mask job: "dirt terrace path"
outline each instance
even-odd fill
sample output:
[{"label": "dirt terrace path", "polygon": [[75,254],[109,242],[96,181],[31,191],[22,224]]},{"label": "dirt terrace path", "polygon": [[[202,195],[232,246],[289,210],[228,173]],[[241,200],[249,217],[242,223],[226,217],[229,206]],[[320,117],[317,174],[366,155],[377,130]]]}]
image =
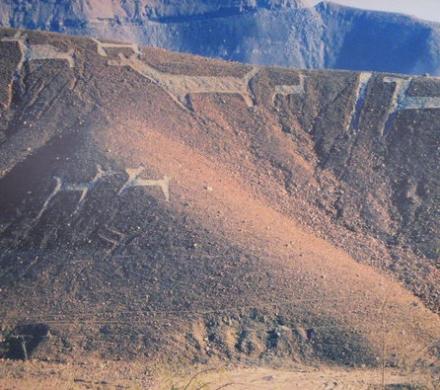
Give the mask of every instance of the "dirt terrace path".
[{"label": "dirt terrace path", "polygon": [[285,369],[281,370],[266,368],[244,368],[205,370],[197,374],[178,377],[173,373],[162,372],[158,375],[152,375],[141,362],[132,363],[118,362],[106,362],[98,361],[69,364],[61,364],[33,361],[22,362],[12,361],[0,361],[0,389],[33,389],[37,390],[80,389],[149,389],[160,390],[181,389],[192,390],[201,388],[208,390],[223,388],[242,390],[242,389],[263,390],[289,390],[296,389],[331,390],[336,389],[353,390],[394,389],[398,388],[431,389],[435,388],[430,379],[419,374],[403,375],[387,369],[383,376],[381,370],[345,370],[341,369],[300,367],[290,370]]}]

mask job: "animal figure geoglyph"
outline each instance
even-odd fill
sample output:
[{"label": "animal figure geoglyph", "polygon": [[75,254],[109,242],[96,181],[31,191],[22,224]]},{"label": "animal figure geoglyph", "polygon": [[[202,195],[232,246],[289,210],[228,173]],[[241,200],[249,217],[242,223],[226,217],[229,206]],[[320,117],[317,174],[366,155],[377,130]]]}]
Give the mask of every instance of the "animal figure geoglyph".
[{"label": "animal figure geoglyph", "polygon": [[[34,224],[37,223],[48,209],[52,201],[56,195],[62,192],[79,192],[79,198],[76,206],[72,214],[74,216],[80,212],[90,191],[94,189],[106,178],[116,174],[116,172],[109,170],[105,170],[99,165],[97,165],[97,172],[93,178],[87,182],[75,183],[71,183],[65,182],[61,177],[54,177],[55,181],[55,186],[46,199],[42,207],[37,215],[34,219]],[[160,187],[165,197],[166,201],[170,201],[170,194],[169,190],[170,178],[166,176],[162,179],[158,180],[144,179],[141,176],[145,169],[142,167],[138,168],[127,168],[126,171],[128,177],[126,181],[119,191],[118,196],[122,195],[131,188],[136,187],[156,186]]]},{"label": "animal figure geoglyph", "polygon": [[1,42],[16,42],[19,48],[21,54],[21,58],[17,66],[18,73],[22,68],[24,63],[34,60],[59,60],[66,61],[71,69],[75,66],[74,55],[74,48],[70,49],[66,52],[61,51],[52,45],[48,44],[27,44],[27,35],[17,32],[14,37],[6,37],[2,38]]}]

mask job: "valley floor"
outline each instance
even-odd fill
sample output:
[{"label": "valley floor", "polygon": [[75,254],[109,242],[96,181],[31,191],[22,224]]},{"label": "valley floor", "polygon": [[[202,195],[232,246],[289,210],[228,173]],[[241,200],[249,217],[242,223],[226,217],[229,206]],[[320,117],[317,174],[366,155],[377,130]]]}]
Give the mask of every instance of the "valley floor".
[{"label": "valley floor", "polygon": [[194,374],[183,376],[162,372],[153,376],[142,363],[108,362],[97,361],[78,363],[50,363],[35,361],[22,362],[2,360],[0,364],[0,389],[48,389],[125,389],[184,390],[203,389],[210,390],[227,388],[232,389],[273,389],[280,390],[303,389],[320,389],[324,390],[337,389],[355,390],[392,389],[435,389],[430,379],[420,374],[407,375],[387,369],[384,373],[380,370],[340,369],[324,367],[318,368],[300,367],[290,370],[281,369],[232,367],[227,369],[202,369]]}]

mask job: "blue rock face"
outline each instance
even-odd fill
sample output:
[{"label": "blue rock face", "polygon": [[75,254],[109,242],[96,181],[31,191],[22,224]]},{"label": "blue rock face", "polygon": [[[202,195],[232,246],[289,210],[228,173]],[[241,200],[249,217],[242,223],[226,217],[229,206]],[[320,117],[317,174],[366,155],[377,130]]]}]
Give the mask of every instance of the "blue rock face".
[{"label": "blue rock face", "polygon": [[312,7],[299,0],[125,0],[119,2],[75,0],[71,1],[61,0],[56,2],[21,0],[7,0],[0,5],[0,26],[47,30],[116,40],[133,41],[143,45],[151,45],[173,50],[249,63],[304,68],[320,68],[382,71],[414,74],[429,73],[435,75],[440,75],[440,25],[397,14],[360,10],[324,2]]},{"label": "blue rock face", "polygon": [[370,12],[331,4],[321,3],[316,8],[325,27],[323,38],[325,50],[324,67],[358,70],[373,70],[386,72],[413,73],[430,73],[439,74],[439,25],[414,19],[403,15],[379,12]]}]

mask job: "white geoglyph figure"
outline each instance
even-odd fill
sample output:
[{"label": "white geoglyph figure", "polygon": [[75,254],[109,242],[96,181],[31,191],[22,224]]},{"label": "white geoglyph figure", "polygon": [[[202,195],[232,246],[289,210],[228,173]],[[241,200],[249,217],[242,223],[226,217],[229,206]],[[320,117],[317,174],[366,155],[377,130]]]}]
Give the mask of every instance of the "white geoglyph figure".
[{"label": "white geoglyph figure", "polygon": [[169,186],[170,180],[169,176],[164,176],[164,178],[158,180],[144,179],[140,177],[145,170],[142,166],[138,168],[127,168],[126,172],[128,176],[127,180],[121,189],[119,190],[118,195],[122,194],[130,188],[135,187],[156,186],[160,187],[165,197],[166,201],[170,200]]},{"label": "white geoglyph figure", "polygon": [[13,42],[17,43],[19,50],[21,55],[19,63],[17,65],[16,72],[20,72],[26,59],[27,51],[27,47],[25,43],[26,37],[21,34],[21,32],[17,32],[14,36],[15,37],[5,37],[0,40],[3,42]]},{"label": "white geoglyph figure", "polygon": [[373,74],[369,72],[361,72],[358,77],[358,81],[355,93],[355,97],[352,108],[350,116],[350,121],[348,125],[347,132],[351,129],[355,131],[359,130],[360,120],[361,115],[364,105],[368,88],[368,84]]},{"label": "white geoglyph figure", "polygon": [[[369,72],[361,72],[359,76],[358,82],[356,87],[355,96],[349,118],[350,118],[347,128],[347,132],[351,128],[358,131],[360,117],[364,104],[368,88],[368,84],[373,74]],[[305,95],[305,77],[301,73],[299,76],[299,83],[295,85],[275,85],[272,98],[272,103],[275,104],[277,96],[281,96],[286,97],[290,95]]]},{"label": "white geoglyph figure", "polygon": [[[52,200],[54,199],[56,195],[62,192],[79,192],[79,198],[72,216],[77,214],[81,209],[85,202],[88,194],[101,182],[106,178],[118,174],[111,170],[105,170],[99,165],[97,165],[97,172],[93,178],[90,181],[81,183],[70,183],[64,182],[60,177],[54,177],[55,181],[55,187],[46,199],[42,207],[37,215],[34,219],[34,224],[38,222],[42,216],[48,209]],[[131,188],[136,187],[156,186],[160,187],[165,197],[166,201],[170,201],[170,195],[169,188],[170,178],[166,176],[162,179],[157,180],[145,179],[140,177],[145,170],[142,166],[139,168],[127,168],[126,171],[128,177],[126,181],[119,191],[118,196]]]},{"label": "white geoglyph figure", "polygon": [[132,43],[131,44],[125,43],[112,43],[102,42],[97,39],[93,38],[91,39],[96,43],[97,47],[97,52],[100,56],[105,57],[107,57],[107,53],[105,49],[107,48],[110,49],[125,49],[127,48],[132,50],[136,55],[140,55],[141,53],[138,46],[136,44]]},{"label": "white geoglyph figure", "polygon": [[53,46],[44,44],[29,45],[30,55],[29,60],[63,60],[67,62],[70,68],[74,68],[75,64],[73,56],[74,54],[74,50],[73,48],[65,52],[60,51]]},{"label": "white geoglyph figure", "polygon": [[24,63],[33,60],[62,60],[67,62],[70,68],[75,67],[74,56],[74,49],[64,52],[53,46],[48,44],[27,44],[27,35],[17,32],[14,37],[8,37],[2,38],[2,42],[17,42],[21,54],[21,58],[17,66],[18,73],[22,68]]},{"label": "white geoglyph figure", "polygon": [[100,182],[105,178],[117,174],[110,170],[103,170],[100,165],[97,165],[97,172],[95,176],[88,182],[80,183],[69,183],[63,182],[62,178],[56,177],[54,178],[56,183],[54,188],[45,201],[38,215],[34,218],[34,222],[38,222],[38,221],[49,207],[51,202],[55,196],[59,193],[64,192],[79,192],[80,196],[78,200],[77,205],[72,215],[74,215],[78,213],[83,205],[89,192],[95,188],[98,184]]},{"label": "white geoglyph figure", "polygon": [[390,128],[395,117],[399,111],[406,110],[413,110],[436,109],[440,108],[440,96],[408,96],[408,90],[413,79],[412,78],[390,77],[385,77],[383,81],[386,83],[393,83],[395,86],[387,115],[383,125],[380,131],[381,135],[386,135]]},{"label": "white geoglyph figure", "polygon": [[254,98],[249,86],[249,82],[258,72],[258,68],[254,67],[242,78],[227,76],[222,77],[208,76],[199,76],[177,75],[162,72],[150,66],[146,63],[140,60],[137,55],[133,55],[129,58],[120,53],[118,60],[109,60],[108,64],[112,66],[128,66],[142,76],[159,86],[180,106],[188,111],[187,98],[190,94],[240,94],[248,107],[254,107]]},{"label": "white geoglyph figure", "polygon": [[276,98],[277,96],[281,96],[286,97],[290,95],[304,95],[305,93],[304,82],[304,77],[301,73],[299,76],[299,84],[291,85],[278,85],[274,86],[274,90],[272,98],[272,103],[275,104]]}]

